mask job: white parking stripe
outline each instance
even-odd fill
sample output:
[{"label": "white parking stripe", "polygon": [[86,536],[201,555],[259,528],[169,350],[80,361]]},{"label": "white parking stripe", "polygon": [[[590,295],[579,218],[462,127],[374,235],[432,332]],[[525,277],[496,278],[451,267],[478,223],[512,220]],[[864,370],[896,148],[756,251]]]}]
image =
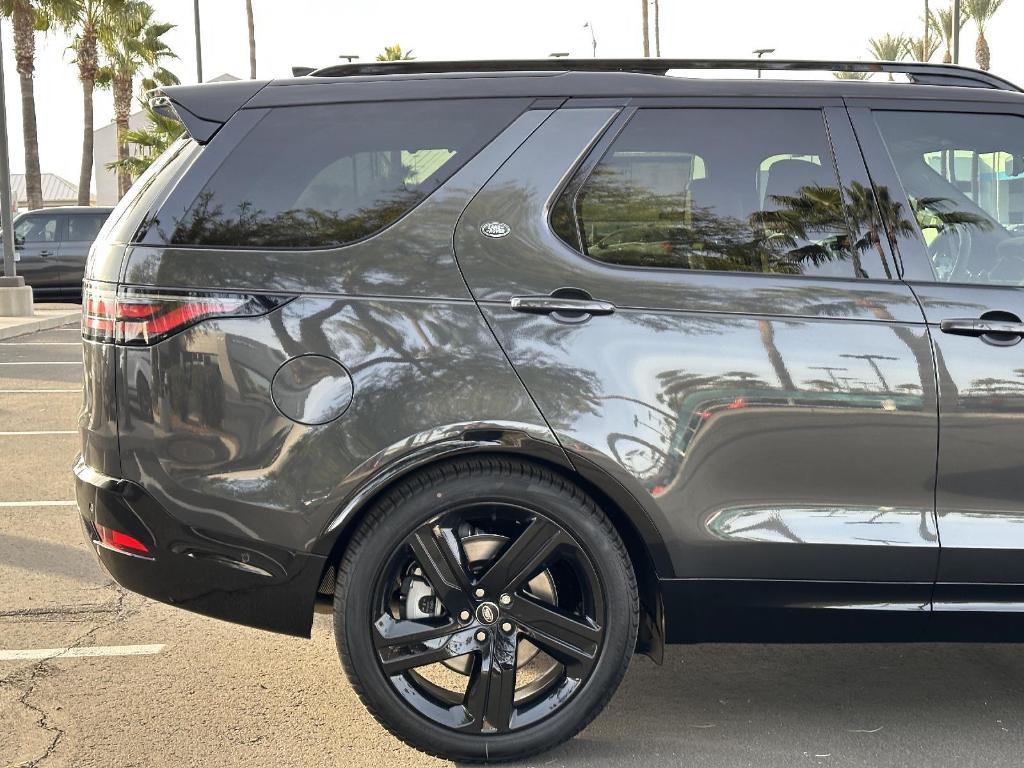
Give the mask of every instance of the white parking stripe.
[{"label": "white parking stripe", "polygon": [[78,434],[77,430],[65,430],[61,431],[53,430],[48,431],[0,431],[0,437],[19,436],[55,435],[69,435]]},{"label": "white parking stripe", "polygon": [[145,645],[103,646],[21,650],[0,650],[0,661],[18,661],[48,659],[97,657],[153,655],[158,653],[164,648],[164,644]]},{"label": "white parking stripe", "polygon": [[27,361],[25,362],[0,362],[0,365],[13,366],[40,365],[82,365],[82,361]]},{"label": "white parking stripe", "polygon": [[73,389],[0,389],[0,394],[9,393],[78,393],[83,391],[82,388],[75,388]]},{"label": "white parking stripe", "polygon": [[59,501],[46,500],[42,501],[0,501],[0,508],[25,507],[46,507],[55,506],[53,507],[77,506],[77,501]]},{"label": "white parking stripe", "polygon": [[56,346],[74,346],[79,347],[82,345],[78,342],[64,342],[42,341],[28,341],[24,342],[0,342],[0,346],[35,346],[39,345]]}]

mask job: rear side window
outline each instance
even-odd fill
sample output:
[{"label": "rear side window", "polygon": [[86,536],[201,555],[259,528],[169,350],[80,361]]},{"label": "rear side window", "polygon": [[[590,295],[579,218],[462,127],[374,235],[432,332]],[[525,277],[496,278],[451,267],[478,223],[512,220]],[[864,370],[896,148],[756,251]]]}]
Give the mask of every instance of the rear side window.
[{"label": "rear side window", "polygon": [[106,215],[80,214],[68,217],[68,229],[67,240],[72,241],[91,241],[95,240],[97,235],[106,219]]},{"label": "rear side window", "polygon": [[553,211],[552,227],[568,243],[595,260],[623,266],[844,277],[881,277],[881,266],[874,255],[851,240],[845,195],[840,187],[822,113],[818,110],[660,109],[640,109],[607,150],[587,180],[576,190],[571,183]]},{"label": "rear side window", "polygon": [[367,237],[395,221],[437,188],[516,117],[527,106],[524,100],[473,100],[367,103],[279,108],[271,111],[237,146],[209,180],[173,231],[172,243],[229,247],[300,248],[340,246]]}]

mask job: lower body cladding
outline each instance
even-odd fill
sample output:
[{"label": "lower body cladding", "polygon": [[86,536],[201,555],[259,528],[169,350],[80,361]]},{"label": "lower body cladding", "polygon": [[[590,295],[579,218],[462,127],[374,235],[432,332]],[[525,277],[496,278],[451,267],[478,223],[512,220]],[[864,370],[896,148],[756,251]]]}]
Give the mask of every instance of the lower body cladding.
[{"label": "lower body cladding", "polygon": [[[151,498],[139,485],[99,474],[79,461],[75,466],[77,500],[87,537],[94,547],[102,565],[120,585],[143,596],[212,617],[286,634],[309,637],[317,588],[326,563],[325,557],[302,552],[294,552],[260,542],[231,540],[183,525]],[[105,531],[122,537],[110,543]]]},{"label": "lower body cladding", "polygon": [[[75,468],[77,499],[86,534],[103,566],[122,587],[156,600],[222,620],[295,636],[309,637],[316,602],[328,561],[323,555],[291,551],[250,540],[242,541],[188,527],[173,517],[136,483],[107,477],[78,461]],[[780,643],[973,641],[1018,642],[1024,635],[1024,613],[1012,597],[998,609],[965,600],[960,610],[933,610],[929,600],[920,601],[922,591],[930,591],[932,584],[705,579],[660,579],[655,588],[664,607],[659,613],[665,625],[649,629],[666,644],[774,642]],[[120,533],[140,549],[119,548],[104,541],[101,529]],[[1019,586],[1006,586],[1017,596]]]}]

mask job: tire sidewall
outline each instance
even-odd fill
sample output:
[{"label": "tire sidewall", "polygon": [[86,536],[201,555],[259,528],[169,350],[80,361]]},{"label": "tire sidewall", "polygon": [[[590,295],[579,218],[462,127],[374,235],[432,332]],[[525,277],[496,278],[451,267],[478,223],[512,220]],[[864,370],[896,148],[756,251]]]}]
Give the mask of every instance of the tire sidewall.
[{"label": "tire sidewall", "polygon": [[[396,503],[346,556],[346,565],[341,569],[335,597],[336,634],[346,672],[353,679],[370,709],[389,729],[428,752],[442,752],[446,757],[474,760],[509,759],[540,751],[573,735],[596,715],[620,680],[634,648],[636,620],[630,620],[637,609],[631,567],[620,540],[608,522],[586,497],[570,495],[562,484],[486,472],[466,475],[455,474],[427,485]],[[590,559],[605,595],[605,632],[598,660],[589,678],[557,712],[533,726],[501,735],[462,734],[432,722],[404,703],[379,665],[370,630],[375,587],[384,564],[412,531],[445,508],[472,502],[503,502],[524,506],[545,515],[570,533]]]}]

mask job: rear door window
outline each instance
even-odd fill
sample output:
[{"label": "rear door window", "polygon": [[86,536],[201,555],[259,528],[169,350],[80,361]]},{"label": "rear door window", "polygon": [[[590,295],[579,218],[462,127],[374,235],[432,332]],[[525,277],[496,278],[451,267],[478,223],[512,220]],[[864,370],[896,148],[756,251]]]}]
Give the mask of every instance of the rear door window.
[{"label": "rear door window", "polygon": [[943,282],[1024,285],[1024,118],[1012,115],[932,112],[878,111],[873,114],[915,215],[937,281]]},{"label": "rear door window", "polygon": [[68,217],[68,234],[66,239],[70,241],[83,241],[90,242],[95,240],[106,219],[106,215],[86,214],[77,214]]},{"label": "rear door window", "polygon": [[296,248],[334,247],[360,240],[388,226],[428,196],[504,128],[527,106],[525,100],[475,100],[369,103],[275,108],[240,142],[200,192],[183,218],[176,223],[171,238],[173,244],[229,247]]},{"label": "rear door window", "polygon": [[818,110],[653,108],[639,110],[616,139],[572,200],[556,203],[552,225],[565,241],[593,259],[620,266],[844,277],[884,277],[882,264],[871,248],[850,238],[849,211],[841,189],[822,113]]}]

